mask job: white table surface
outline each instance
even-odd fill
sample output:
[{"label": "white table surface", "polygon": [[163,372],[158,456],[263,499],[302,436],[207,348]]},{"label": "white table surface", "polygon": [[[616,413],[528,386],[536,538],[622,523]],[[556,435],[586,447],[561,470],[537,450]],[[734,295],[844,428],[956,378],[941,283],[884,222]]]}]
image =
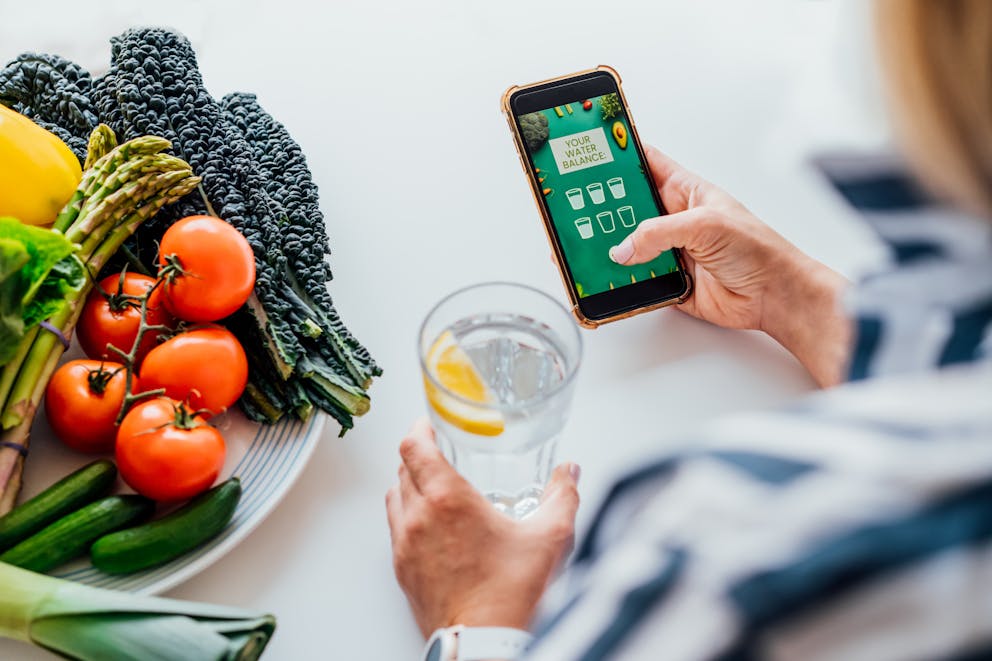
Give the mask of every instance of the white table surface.
[{"label": "white table surface", "polygon": [[[26,50],[62,53],[99,72],[109,61],[108,37],[133,24],[173,25],[194,41],[207,86],[216,97],[233,90],[253,91],[304,147],[320,189],[333,249],[333,297],[345,321],[386,369],[372,389],[373,410],[342,440],[333,423],[295,487],[266,521],[230,554],[168,596],[230,604],[275,613],[280,623],[266,659],[416,659],[422,643],[393,575],[383,497],[395,478],[397,444],[411,420],[423,412],[414,336],[424,314],[439,297],[464,284],[496,279],[526,282],[565,300],[533,203],[497,105],[505,87],[608,62],[620,71],[642,137],[734,193],[787,238],[849,276],[882,259],[879,246],[803,160],[817,148],[883,145],[887,135],[865,47],[866,27],[851,4],[786,0],[681,2],[402,2],[181,2],[25,3],[21,0],[0,0],[0,62]],[[674,446],[705,421],[732,411],[777,406],[812,390],[811,380],[788,354],[760,334],[720,330],[673,311],[660,311],[585,334],[585,358],[559,456],[582,464],[580,528],[617,470]],[[18,643],[0,642],[0,659],[43,659],[49,655]]]}]

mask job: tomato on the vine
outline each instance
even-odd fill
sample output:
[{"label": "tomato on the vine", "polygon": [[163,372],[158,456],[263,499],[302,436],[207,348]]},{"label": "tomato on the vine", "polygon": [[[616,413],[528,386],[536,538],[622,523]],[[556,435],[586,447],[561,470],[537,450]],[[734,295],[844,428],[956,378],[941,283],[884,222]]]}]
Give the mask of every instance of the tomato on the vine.
[{"label": "tomato on the vine", "polygon": [[214,483],[223,467],[226,452],[223,436],[217,429],[209,425],[202,416],[194,415],[185,405],[167,398],[158,398],[141,403],[130,410],[123,420],[117,434],[115,457],[122,477],[128,485],[140,494],[157,501],[172,502],[190,498],[204,491]]},{"label": "tomato on the vine", "polygon": [[213,414],[219,414],[234,404],[246,386],[248,374],[248,364],[246,354],[234,334],[222,327],[214,326],[184,332],[162,343],[149,352],[140,368],[140,380],[142,389],[146,391],[164,388],[167,396],[179,401],[187,401],[192,408],[206,410]]},{"label": "tomato on the vine", "polygon": [[176,317],[193,322],[210,322],[224,318],[238,310],[246,301],[253,291],[255,276],[255,260],[251,246],[241,233],[227,222],[213,216],[188,216],[171,225],[163,236],[159,248],[159,266],[170,266],[179,272],[169,275],[164,285],[166,306]]},{"label": "tomato on the vine", "polygon": [[126,385],[126,374],[122,364],[92,360],[73,360],[61,366],[53,375],[46,388],[46,417],[56,436],[69,447],[80,452],[95,453],[107,452],[113,449],[117,431],[116,420],[124,401]]},{"label": "tomato on the vine", "polygon": [[[85,304],[76,328],[77,337],[83,350],[89,358],[119,360],[121,356],[107,349],[108,345],[113,345],[125,353],[130,352],[137,336],[140,320],[140,298],[155,285],[156,280],[151,277],[135,273],[105,277],[90,294]],[[163,305],[160,286],[149,297],[146,320],[149,325],[171,325],[171,316]],[[138,364],[156,344],[160,331],[147,331],[144,336],[137,356]]]}]

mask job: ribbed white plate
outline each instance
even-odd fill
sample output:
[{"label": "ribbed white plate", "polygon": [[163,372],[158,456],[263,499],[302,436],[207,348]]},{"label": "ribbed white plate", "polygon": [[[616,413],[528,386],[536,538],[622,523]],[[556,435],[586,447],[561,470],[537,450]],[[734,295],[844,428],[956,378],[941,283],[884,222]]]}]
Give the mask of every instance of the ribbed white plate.
[{"label": "ribbed white plate", "polygon": [[[144,594],[157,594],[184,582],[222,557],[250,533],[275,507],[296,480],[319,440],[327,417],[319,412],[306,422],[286,420],[274,425],[258,425],[247,420],[238,412],[230,412],[217,422],[225,437],[227,452],[222,480],[232,476],[240,476],[243,493],[231,523],[220,535],[201,547],[163,566],[128,575],[112,576],[97,570],[84,558],[49,572],[54,576],[96,586]],[[35,494],[75,469],[97,458],[71,451],[55,439],[44,418],[44,412],[40,412],[32,430],[31,452],[27,461],[21,501]],[[119,479],[118,492],[129,492]]]}]

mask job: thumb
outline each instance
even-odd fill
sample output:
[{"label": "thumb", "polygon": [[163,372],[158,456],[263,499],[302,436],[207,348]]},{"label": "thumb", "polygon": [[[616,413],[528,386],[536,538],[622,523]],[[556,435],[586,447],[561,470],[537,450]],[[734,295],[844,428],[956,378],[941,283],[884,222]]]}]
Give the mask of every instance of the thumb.
[{"label": "thumb", "polygon": [[544,527],[548,527],[558,536],[565,538],[571,537],[574,530],[574,522],[579,503],[579,497],[577,486],[580,474],[580,468],[578,464],[572,463],[564,463],[554,469],[547,485],[541,505],[531,519],[535,524]]},{"label": "thumb", "polygon": [[704,207],[698,207],[688,210],[645,220],[619,244],[610,249],[609,254],[611,260],[622,265],[633,265],[647,262],[657,257],[662,253],[673,248],[685,248],[691,253],[697,252],[720,221],[720,216],[712,210]]}]

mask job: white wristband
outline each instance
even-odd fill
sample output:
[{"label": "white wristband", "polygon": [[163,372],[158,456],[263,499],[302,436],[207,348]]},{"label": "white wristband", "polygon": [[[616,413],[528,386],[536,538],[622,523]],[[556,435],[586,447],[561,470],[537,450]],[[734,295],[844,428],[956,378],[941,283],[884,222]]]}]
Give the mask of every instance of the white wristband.
[{"label": "white wristband", "polygon": [[426,644],[423,658],[427,661],[489,661],[493,660],[512,661],[520,658],[533,638],[528,632],[508,627],[467,627],[460,624],[447,628],[437,629]]},{"label": "white wristband", "polygon": [[514,660],[520,658],[533,637],[528,632],[512,628],[502,627],[465,627],[456,633],[458,641],[457,656],[458,661],[483,661],[495,659],[504,660]]}]

